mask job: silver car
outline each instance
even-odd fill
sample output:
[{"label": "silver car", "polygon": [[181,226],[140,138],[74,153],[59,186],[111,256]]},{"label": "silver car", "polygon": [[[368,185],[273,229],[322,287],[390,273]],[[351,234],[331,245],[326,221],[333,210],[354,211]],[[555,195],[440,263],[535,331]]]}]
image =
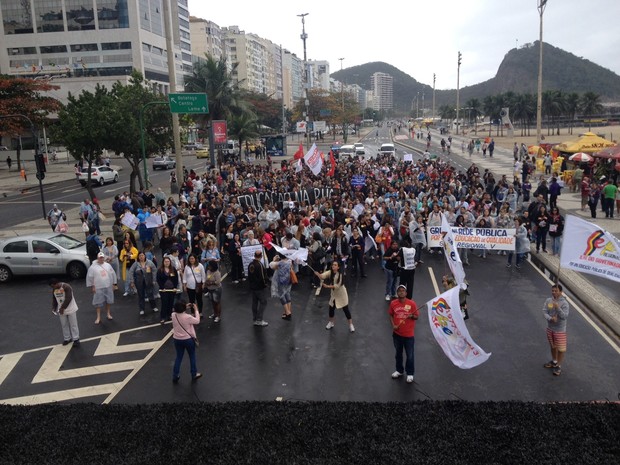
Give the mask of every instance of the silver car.
[{"label": "silver car", "polygon": [[167,155],[163,156],[158,156],[153,159],[153,170],[162,169],[166,170],[169,169],[176,169],[176,161]]},{"label": "silver car", "polygon": [[63,234],[50,232],[20,236],[0,240],[0,283],[8,282],[13,276],[37,274],[62,275],[69,275],[73,280],[85,277],[90,261],[86,253],[86,246],[84,242]]}]

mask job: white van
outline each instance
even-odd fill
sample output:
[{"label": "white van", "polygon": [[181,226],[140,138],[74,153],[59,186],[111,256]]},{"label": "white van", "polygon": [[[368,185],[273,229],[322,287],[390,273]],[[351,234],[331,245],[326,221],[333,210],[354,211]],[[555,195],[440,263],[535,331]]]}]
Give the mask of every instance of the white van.
[{"label": "white van", "polygon": [[342,145],[339,150],[339,157],[354,157],[356,154],[356,150],[354,145]]},{"label": "white van", "polygon": [[396,149],[393,143],[385,143],[383,144],[382,144],[379,151],[380,155],[390,155],[395,156]]},{"label": "white van", "polygon": [[238,156],[240,152],[238,141],[232,140],[228,140],[226,145],[225,154],[231,156]]}]

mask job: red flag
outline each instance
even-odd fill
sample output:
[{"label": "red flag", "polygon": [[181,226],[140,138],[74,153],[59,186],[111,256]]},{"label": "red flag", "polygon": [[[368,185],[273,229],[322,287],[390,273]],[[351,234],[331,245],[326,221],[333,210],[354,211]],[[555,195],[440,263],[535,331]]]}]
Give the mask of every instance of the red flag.
[{"label": "red flag", "polygon": [[330,158],[331,167],[327,174],[329,176],[333,176],[335,172],[336,164],[336,162],[332,151],[330,150],[329,154]]},{"label": "red flag", "polygon": [[303,146],[300,142],[299,149],[295,152],[294,156],[294,160],[297,160],[303,158],[304,156]]}]

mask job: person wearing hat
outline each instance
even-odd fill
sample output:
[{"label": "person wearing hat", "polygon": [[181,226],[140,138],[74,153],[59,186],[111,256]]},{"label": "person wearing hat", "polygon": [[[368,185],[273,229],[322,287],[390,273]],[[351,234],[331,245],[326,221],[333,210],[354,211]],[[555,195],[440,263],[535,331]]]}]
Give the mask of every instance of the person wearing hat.
[{"label": "person wearing hat", "polygon": [[53,231],[55,231],[57,226],[61,221],[66,219],[66,217],[62,211],[58,208],[57,204],[54,204],[52,209],[48,212],[47,217],[48,222],[50,225]]},{"label": "person wearing hat", "polygon": [[105,261],[105,254],[101,251],[97,256],[97,260],[92,263],[88,270],[86,280],[86,286],[91,287],[93,294],[93,299],[92,303],[96,310],[97,315],[95,324],[100,324],[101,319],[100,316],[102,306],[105,305],[108,320],[112,320],[111,306],[114,302],[114,292],[117,288],[117,277],[111,265]]},{"label": "person wearing hat", "polygon": [[[402,284],[397,287],[397,298],[391,301],[388,311],[393,330],[392,334],[395,353],[396,371],[390,376],[394,379],[398,379],[406,372],[406,383],[413,383],[413,378],[415,370],[414,357],[414,334],[416,322],[419,317],[419,311],[416,303],[412,300],[407,298],[407,287]],[[403,368],[403,350],[405,351],[406,361]]]}]

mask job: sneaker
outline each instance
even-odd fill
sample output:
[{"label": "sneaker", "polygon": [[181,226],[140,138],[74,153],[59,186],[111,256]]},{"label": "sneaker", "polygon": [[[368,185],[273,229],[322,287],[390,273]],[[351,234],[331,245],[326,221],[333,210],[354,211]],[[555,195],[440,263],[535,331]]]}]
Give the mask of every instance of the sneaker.
[{"label": "sneaker", "polygon": [[414,379],[413,375],[407,375],[406,380],[407,383],[413,383]]},{"label": "sneaker", "polygon": [[216,323],[220,322],[220,317],[216,317],[212,320]]},{"label": "sneaker", "polygon": [[157,307],[156,307],[151,310],[155,313],[159,311]]},{"label": "sneaker", "polygon": [[547,368],[555,368],[557,366],[557,362],[552,360],[544,364],[544,367]]},{"label": "sneaker", "polygon": [[507,264],[506,265],[507,268],[511,268],[512,265],[509,263]]},{"label": "sneaker", "polygon": [[214,316],[216,315],[212,314],[207,318],[212,319],[216,317]]},{"label": "sneaker", "polygon": [[234,284],[238,284],[240,282],[238,280],[234,280],[232,281]]},{"label": "sneaker", "polygon": [[263,327],[268,325],[268,322],[267,322],[263,320],[258,320],[254,322],[255,327],[256,326],[260,326]]},{"label": "sneaker", "polygon": [[129,294],[130,293],[126,291],[125,293],[124,291],[123,297],[127,297]]},{"label": "sneaker", "polygon": [[516,269],[521,269],[521,265],[516,265]]},{"label": "sneaker", "polygon": [[79,340],[75,340],[74,342],[73,340],[73,344],[72,347],[75,348],[79,348],[81,344]]},{"label": "sneaker", "polygon": [[558,365],[553,368],[553,375],[556,376],[560,376],[561,374],[561,367],[562,366]]},{"label": "sneaker", "polygon": [[325,328],[328,330],[332,329],[335,325],[332,321],[328,322]]},{"label": "sneaker", "polygon": [[355,328],[353,324],[350,324],[349,329],[350,327],[350,331],[351,333],[355,332]]},{"label": "sneaker", "polygon": [[64,346],[65,346],[72,342],[71,340],[64,340],[62,344]]},{"label": "sneaker", "polygon": [[423,264],[425,262],[422,260],[418,260],[419,265],[420,264]]},{"label": "sneaker", "polygon": [[396,371],[391,374],[392,379],[397,379],[403,376],[403,373],[402,373],[398,371]]},{"label": "sneaker", "polygon": [[150,301],[149,300],[148,297],[145,297],[144,300],[146,302]]},{"label": "sneaker", "polygon": [[192,381],[196,381],[203,376],[201,373],[195,373],[197,374],[192,377]]},{"label": "sneaker", "polygon": [[177,384],[180,378],[181,377],[173,377],[172,382],[175,384]]},{"label": "sneaker", "polygon": [[430,251],[428,251],[430,255],[431,253],[431,255],[435,253],[434,250],[429,250]]},{"label": "sneaker", "polygon": [[390,301],[391,299],[390,295],[388,293],[385,297],[386,302],[387,301]]},{"label": "sneaker", "polygon": [[140,310],[139,315],[142,316],[146,313],[145,312],[144,310]]}]

